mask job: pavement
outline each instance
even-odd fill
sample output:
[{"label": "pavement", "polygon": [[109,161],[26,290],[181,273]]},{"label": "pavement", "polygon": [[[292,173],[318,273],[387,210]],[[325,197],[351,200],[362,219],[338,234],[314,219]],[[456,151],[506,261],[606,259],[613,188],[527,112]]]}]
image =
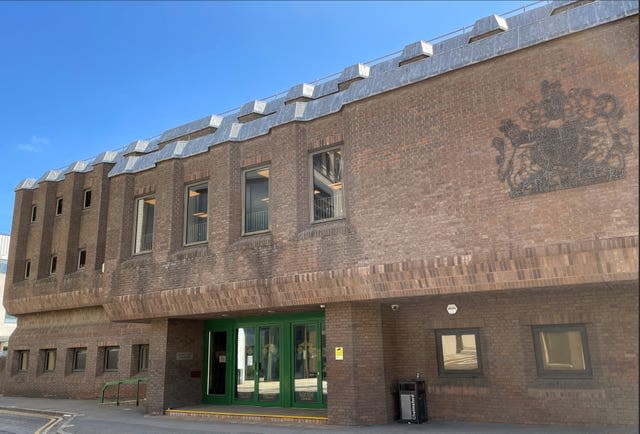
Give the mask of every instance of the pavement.
[{"label": "pavement", "polygon": [[447,422],[429,422],[422,424],[403,424],[397,423],[378,426],[321,426],[291,424],[283,425],[270,425],[222,422],[207,420],[188,420],[164,416],[150,416],[145,414],[144,408],[129,404],[119,406],[98,404],[96,400],[73,400],[0,396],[0,433],[42,433],[79,434],[83,433],[126,434],[164,434],[195,433],[224,434],[297,434],[302,432],[316,434],[449,434],[457,433],[468,434],[508,433],[521,434],[625,434],[638,433],[638,427],[604,427],[596,428],[557,426],[513,425],[507,424]]}]

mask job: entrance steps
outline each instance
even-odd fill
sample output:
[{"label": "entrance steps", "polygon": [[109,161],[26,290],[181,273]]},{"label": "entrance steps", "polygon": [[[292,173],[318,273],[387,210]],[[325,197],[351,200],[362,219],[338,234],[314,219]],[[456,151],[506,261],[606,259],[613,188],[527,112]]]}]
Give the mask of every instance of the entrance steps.
[{"label": "entrance steps", "polygon": [[169,408],[165,410],[165,415],[178,418],[201,419],[208,419],[212,420],[254,424],[278,424],[295,425],[302,424],[323,425],[327,424],[327,413],[326,409],[311,409],[268,407],[242,406],[210,405],[201,405],[177,408]]}]

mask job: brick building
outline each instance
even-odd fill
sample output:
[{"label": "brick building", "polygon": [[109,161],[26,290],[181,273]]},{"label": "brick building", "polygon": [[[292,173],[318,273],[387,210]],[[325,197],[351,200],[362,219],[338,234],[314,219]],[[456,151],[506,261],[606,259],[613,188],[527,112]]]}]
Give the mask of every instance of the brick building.
[{"label": "brick building", "polygon": [[284,97],[251,102],[229,116],[211,116],[168,130],[154,140],[133,142],[125,151],[109,152],[23,182],[17,187],[5,302],[6,310],[18,317],[6,369],[6,393],[68,397],[93,397],[107,380],[148,375],[147,410],[155,415],[167,408],[200,403],[313,408],[326,408],[329,424],[378,424],[393,420],[396,381],[420,374],[426,379],[429,416],[434,419],[567,424],[638,424],[638,1],[560,1],[507,17],[495,15],[478,20],[472,29],[431,44],[420,40],[378,64],[349,66],[338,76],[322,83],[294,85]]}]

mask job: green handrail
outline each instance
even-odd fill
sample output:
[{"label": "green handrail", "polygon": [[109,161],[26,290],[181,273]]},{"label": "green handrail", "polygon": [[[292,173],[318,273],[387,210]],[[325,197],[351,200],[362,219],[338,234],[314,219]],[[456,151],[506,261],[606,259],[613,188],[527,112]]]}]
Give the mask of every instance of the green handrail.
[{"label": "green handrail", "polygon": [[146,377],[137,377],[124,380],[118,380],[112,381],[105,383],[101,390],[100,399],[100,404],[104,403],[104,396],[105,392],[109,387],[113,386],[117,386],[116,397],[116,405],[119,406],[120,401],[119,399],[120,385],[125,384],[136,384],[136,406],[139,406],[140,387],[140,383],[148,381]]}]

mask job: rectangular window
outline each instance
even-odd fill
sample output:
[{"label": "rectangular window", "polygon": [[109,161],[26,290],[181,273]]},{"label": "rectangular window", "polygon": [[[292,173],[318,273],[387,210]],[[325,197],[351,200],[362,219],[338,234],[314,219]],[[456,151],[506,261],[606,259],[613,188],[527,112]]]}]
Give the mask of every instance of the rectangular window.
[{"label": "rectangular window", "polygon": [[245,171],[243,180],[244,210],[244,220],[243,233],[251,233],[269,230],[269,167],[264,167],[252,170]]},{"label": "rectangular window", "polygon": [[56,257],[55,255],[51,257],[50,266],[50,275],[54,275],[56,273],[57,265],[57,255]]},{"label": "rectangular window", "polygon": [[35,222],[37,218],[37,206],[35,205],[33,205],[31,211],[31,222]]},{"label": "rectangular window", "polygon": [[154,196],[141,198],[136,200],[136,211],[134,233],[134,253],[138,253],[147,252],[152,250],[154,214],[156,200]]},{"label": "rectangular window", "polygon": [[105,347],[104,356],[104,371],[118,371],[118,362],[120,347]]},{"label": "rectangular window", "polygon": [[312,192],[311,196],[312,208],[312,221],[319,221],[344,217],[344,195],[343,172],[342,151],[341,147],[331,150],[319,152],[311,155],[312,179]]},{"label": "rectangular window", "polygon": [[27,279],[30,277],[31,265],[31,264],[30,260],[26,260],[25,263],[25,265],[24,278]]},{"label": "rectangular window", "polygon": [[588,349],[586,329],[584,324],[574,324],[570,325],[545,325],[532,327],[538,375],[542,377],[591,377],[591,367]]},{"label": "rectangular window", "polygon": [[207,241],[207,232],[208,188],[206,183],[187,187],[186,210],[185,244],[189,244]]},{"label": "rectangular window", "polygon": [[23,372],[28,370],[29,360],[29,351],[27,350],[20,350],[22,351],[18,351],[18,371]]},{"label": "rectangular window", "polygon": [[84,192],[84,196],[83,207],[85,208],[89,208],[91,205],[91,190],[85,190]]},{"label": "rectangular window", "polygon": [[56,215],[61,215],[63,210],[63,198],[57,198],[56,203]]},{"label": "rectangular window", "polygon": [[55,370],[56,362],[56,350],[54,349],[47,349],[43,351],[44,358],[43,371],[46,372],[52,372]]},{"label": "rectangular window", "polygon": [[83,249],[79,251],[78,262],[78,270],[84,269],[86,265],[86,250]]},{"label": "rectangular window", "polygon": [[86,367],[86,360],[87,348],[73,348],[73,354],[72,371],[77,372],[84,371]]},{"label": "rectangular window", "polygon": [[147,371],[148,369],[149,355],[149,345],[147,344],[142,344],[144,345],[139,345],[138,360],[138,371]]},{"label": "rectangular window", "polygon": [[444,376],[478,376],[482,374],[480,351],[479,329],[475,328],[469,328],[467,329],[456,329],[436,330],[436,346],[438,361],[438,367],[439,375]]}]

